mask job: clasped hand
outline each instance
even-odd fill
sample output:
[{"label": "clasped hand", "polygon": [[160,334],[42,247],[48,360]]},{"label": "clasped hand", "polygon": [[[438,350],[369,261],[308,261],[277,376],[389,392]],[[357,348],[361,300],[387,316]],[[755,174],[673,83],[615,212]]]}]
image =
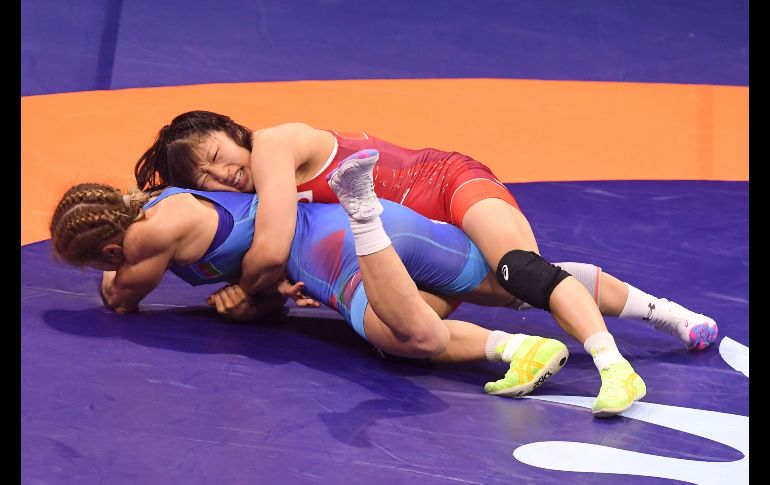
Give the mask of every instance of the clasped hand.
[{"label": "clasped hand", "polygon": [[223,287],[210,295],[205,302],[215,308],[219,314],[238,320],[254,320],[281,309],[287,298],[292,298],[299,307],[316,307],[321,306],[317,301],[307,296],[302,292],[303,282],[291,283],[288,279],[284,279],[277,284],[273,291],[264,292],[254,295],[249,295],[237,284],[231,284]]}]

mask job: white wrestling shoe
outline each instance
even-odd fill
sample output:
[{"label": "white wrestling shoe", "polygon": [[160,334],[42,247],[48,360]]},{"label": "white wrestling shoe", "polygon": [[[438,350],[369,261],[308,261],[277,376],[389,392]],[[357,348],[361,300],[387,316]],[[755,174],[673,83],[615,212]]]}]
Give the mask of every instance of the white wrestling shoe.
[{"label": "white wrestling shoe", "polygon": [[669,334],[679,339],[688,350],[703,350],[712,344],[718,336],[718,326],[714,320],[704,315],[693,312],[674,302],[661,297],[655,305],[654,312],[649,320],[655,329]]},{"label": "white wrestling shoe", "polygon": [[373,183],[373,167],[379,157],[379,151],[372,149],[366,149],[357,152],[344,159],[336,169],[327,176],[327,182],[337,196],[341,204],[351,218],[357,221],[364,221],[381,214],[384,210],[375,193]]}]

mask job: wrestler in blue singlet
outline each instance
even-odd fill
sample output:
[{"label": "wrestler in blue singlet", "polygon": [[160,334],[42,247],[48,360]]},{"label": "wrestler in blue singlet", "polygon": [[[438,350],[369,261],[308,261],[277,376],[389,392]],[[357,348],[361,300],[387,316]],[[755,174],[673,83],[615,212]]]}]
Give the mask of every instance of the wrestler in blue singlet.
[{"label": "wrestler in blue singlet", "polygon": [[[363,315],[368,302],[363,286],[347,214],[340,204],[299,203],[296,227],[286,271],[291,281],[304,281],[304,293],[338,311],[357,332],[365,338]],[[381,199],[384,209],[381,218],[384,228],[410,276],[420,288],[450,295],[470,292],[478,286],[490,270],[479,250],[459,228],[448,224],[432,221],[401,205]],[[210,247],[198,262],[188,265],[171,265],[171,271],[191,285],[211,284],[236,279],[240,274],[242,258],[252,242],[257,199],[256,195],[233,192],[209,192],[171,187],[144,206],[148,209],[166,197],[180,193],[190,193],[212,202],[219,215],[218,229]]]}]

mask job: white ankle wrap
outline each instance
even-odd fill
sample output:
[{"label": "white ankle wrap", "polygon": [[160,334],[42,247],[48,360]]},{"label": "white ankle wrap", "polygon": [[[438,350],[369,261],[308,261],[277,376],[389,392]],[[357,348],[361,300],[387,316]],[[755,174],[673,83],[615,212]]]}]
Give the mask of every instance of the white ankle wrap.
[{"label": "white ankle wrap", "polygon": [[351,228],[354,238],[357,256],[363,256],[375,253],[382,250],[391,245],[391,241],[385,232],[379,215],[364,221],[358,221],[349,217]]}]

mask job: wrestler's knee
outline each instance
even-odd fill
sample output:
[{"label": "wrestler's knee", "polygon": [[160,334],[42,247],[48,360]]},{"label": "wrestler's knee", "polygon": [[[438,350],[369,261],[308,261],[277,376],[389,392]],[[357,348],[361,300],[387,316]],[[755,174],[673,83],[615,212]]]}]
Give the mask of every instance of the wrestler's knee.
[{"label": "wrestler's knee", "polygon": [[558,284],[571,275],[559,267],[547,262],[538,254],[531,251],[513,250],[503,256],[498,266],[496,273],[498,283],[512,295],[522,300],[533,307],[550,311],[550,299],[551,295]]}]

